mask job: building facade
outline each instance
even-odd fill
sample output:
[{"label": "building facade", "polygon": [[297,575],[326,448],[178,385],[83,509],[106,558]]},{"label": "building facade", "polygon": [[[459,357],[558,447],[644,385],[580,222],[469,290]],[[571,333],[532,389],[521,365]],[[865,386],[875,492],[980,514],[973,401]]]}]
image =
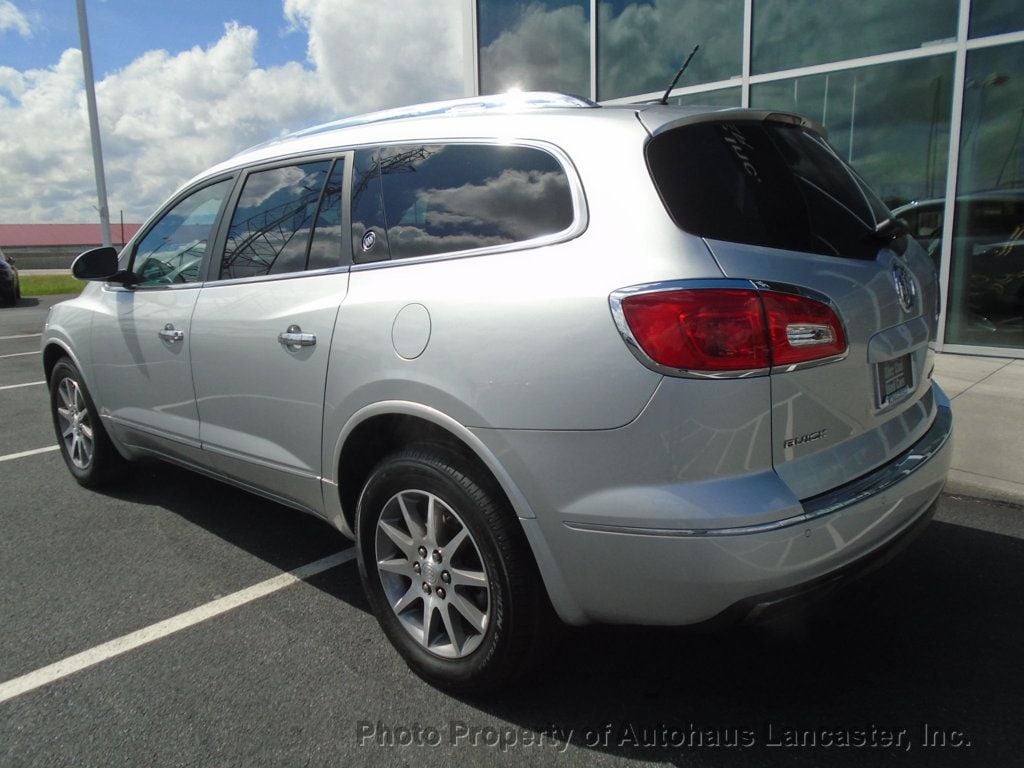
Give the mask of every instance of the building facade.
[{"label": "building facade", "polygon": [[517,89],[565,91],[608,104],[639,102],[659,98],[693,45],[702,46],[670,98],[674,103],[778,109],[804,114],[827,127],[832,144],[906,221],[939,267],[944,298],[939,342],[943,351],[1024,357],[1024,6],[1020,0],[828,0],[466,0],[468,51],[472,50],[472,79],[480,95]]},{"label": "building facade", "polygon": [[[8,257],[16,257],[19,270],[40,269],[68,269],[76,256],[85,250],[99,246],[103,242],[100,224],[0,224],[0,247]],[[111,235],[117,248],[122,246],[141,228],[140,223],[112,223]]]}]

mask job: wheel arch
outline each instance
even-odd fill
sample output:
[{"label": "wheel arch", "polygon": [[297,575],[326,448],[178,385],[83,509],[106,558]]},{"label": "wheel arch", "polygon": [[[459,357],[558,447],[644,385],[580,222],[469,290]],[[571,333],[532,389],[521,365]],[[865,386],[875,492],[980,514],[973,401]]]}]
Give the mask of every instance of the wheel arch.
[{"label": "wheel arch", "polygon": [[[505,469],[478,437],[458,421],[431,407],[405,401],[386,401],[367,406],[354,414],[345,425],[334,447],[332,465],[336,475],[331,479],[336,490],[341,519],[334,523],[344,523],[343,532],[350,536],[354,530],[355,510],[362,487],[373,468],[384,456],[406,445],[427,442],[439,443],[451,449],[486,473],[519,518],[534,518],[535,514],[527,501]],[[336,505],[328,503],[329,510]]]},{"label": "wheel arch", "polygon": [[350,418],[341,432],[332,453],[333,478],[325,478],[324,497],[327,516],[342,533],[354,539],[355,509],[365,481],[376,464],[388,453],[412,442],[438,442],[454,450],[483,471],[508,503],[519,519],[535,564],[538,568],[552,606],[563,621],[569,624],[588,623],[584,613],[569,589],[557,559],[536,524],[534,511],[512,478],[487,446],[468,428],[444,413],[428,406],[406,401],[384,401],[360,409]]}]

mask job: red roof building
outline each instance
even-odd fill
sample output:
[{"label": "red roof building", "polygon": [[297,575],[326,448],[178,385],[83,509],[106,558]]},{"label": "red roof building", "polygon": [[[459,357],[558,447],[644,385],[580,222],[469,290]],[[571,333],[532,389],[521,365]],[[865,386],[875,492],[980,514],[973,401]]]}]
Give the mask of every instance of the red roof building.
[{"label": "red roof building", "polygon": [[[0,248],[40,248],[70,246],[90,246],[102,244],[101,228],[99,224],[0,224]],[[111,223],[111,236],[114,243],[123,244],[141,228],[140,224],[124,224],[122,232],[120,223]]]},{"label": "red roof building", "polygon": [[[81,252],[102,244],[101,226],[97,224],[0,224],[0,247],[6,256],[15,258],[19,269],[68,269],[75,257]],[[114,245],[120,247],[140,229],[140,224],[122,224],[111,223],[111,237]]]}]

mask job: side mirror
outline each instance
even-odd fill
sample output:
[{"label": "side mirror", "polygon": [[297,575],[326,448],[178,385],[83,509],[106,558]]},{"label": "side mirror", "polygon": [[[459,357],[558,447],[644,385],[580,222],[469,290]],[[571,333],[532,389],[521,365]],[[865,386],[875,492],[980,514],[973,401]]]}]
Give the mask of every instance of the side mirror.
[{"label": "side mirror", "polygon": [[16,261],[14,257],[8,256],[7,258],[6,256],[6,261],[12,266],[16,265]]},{"label": "side mirror", "polygon": [[88,250],[80,254],[74,261],[72,265],[72,275],[80,280],[119,282],[125,285],[130,285],[138,281],[137,276],[130,272],[118,270],[118,251],[109,245]]}]

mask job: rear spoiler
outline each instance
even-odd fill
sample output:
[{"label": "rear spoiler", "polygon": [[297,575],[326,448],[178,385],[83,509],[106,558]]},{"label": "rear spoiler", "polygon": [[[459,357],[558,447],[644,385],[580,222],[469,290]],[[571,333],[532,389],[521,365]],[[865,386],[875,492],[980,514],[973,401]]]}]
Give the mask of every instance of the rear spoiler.
[{"label": "rear spoiler", "polygon": [[639,108],[636,113],[641,123],[653,137],[682,126],[710,122],[737,122],[742,121],[782,123],[801,127],[827,139],[828,135],[827,130],[823,125],[800,115],[773,110],[761,110],[734,108],[695,111],[691,109],[667,106],[653,105]]}]

